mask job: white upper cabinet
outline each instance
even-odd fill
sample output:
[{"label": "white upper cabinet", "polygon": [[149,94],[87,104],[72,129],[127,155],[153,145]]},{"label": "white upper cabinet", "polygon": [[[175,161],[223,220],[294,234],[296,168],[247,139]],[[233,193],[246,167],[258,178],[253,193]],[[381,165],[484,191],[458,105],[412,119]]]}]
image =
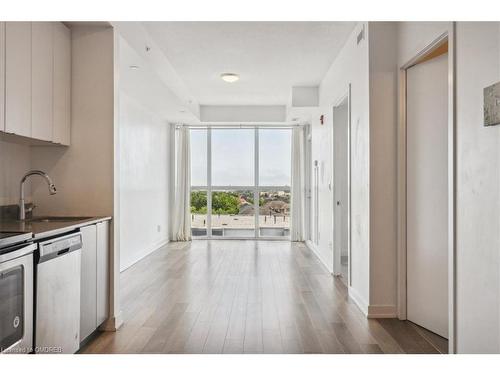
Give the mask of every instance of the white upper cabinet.
[{"label": "white upper cabinet", "polygon": [[31,129],[31,137],[39,140],[52,141],[53,131],[53,79],[54,57],[53,28],[53,23],[49,22],[32,22],[32,59],[31,70],[32,74]]},{"label": "white upper cabinet", "polygon": [[5,29],[5,52],[6,56],[5,61],[5,130],[6,132],[28,137],[31,137],[31,34],[31,22],[6,22]]},{"label": "white upper cabinet", "polygon": [[5,77],[5,22],[0,22],[0,131],[5,131],[5,116],[4,118],[5,112]]},{"label": "white upper cabinet", "polygon": [[71,96],[71,36],[70,31],[63,23],[55,22],[53,26],[54,53],[53,68],[53,142],[68,145],[70,144],[70,126],[71,120],[70,116]]},{"label": "white upper cabinet", "polygon": [[65,145],[70,145],[71,50],[71,32],[66,26],[59,22],[0,22],[0,131],[14,134],[34,139]]}]

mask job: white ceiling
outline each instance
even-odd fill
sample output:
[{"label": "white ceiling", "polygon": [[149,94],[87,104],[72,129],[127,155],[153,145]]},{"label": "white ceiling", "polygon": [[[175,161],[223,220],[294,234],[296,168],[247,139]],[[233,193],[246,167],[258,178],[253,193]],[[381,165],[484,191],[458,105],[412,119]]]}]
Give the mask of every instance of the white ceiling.
[{"label": "white ceiling", "polygon": [[[144,27],[155,44],[164,54],[191,93],[201,105],[284,105],[288,103],[292,86],[311,86],[319,84],[354,27],[355,22],[143,22]],[[240,80],[232,85],[220,80],[220,74],[224,72],[232,72],[240,75]]]},{"label": "white ceiling", "polygon": [[[120,68],[119,77],[119,84],[120,91],[139,102],[151,112],[156,114],[160,118],[174,123],[183,122],[194,123],[198,121],[197,117],[188,111],[176,94],[162,81],[144,58],[137,53],[137,51],[130,46],[125,39],[120,38],[119,57]],[[130,66],[138,66],[140,69],[131,69]]]}]

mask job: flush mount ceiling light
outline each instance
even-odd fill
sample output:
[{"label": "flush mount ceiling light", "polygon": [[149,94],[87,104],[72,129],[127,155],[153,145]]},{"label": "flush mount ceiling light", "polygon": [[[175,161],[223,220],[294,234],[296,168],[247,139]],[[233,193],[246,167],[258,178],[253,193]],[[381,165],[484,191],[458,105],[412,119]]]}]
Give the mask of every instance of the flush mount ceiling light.
[{"label": "flush mount ceiling light", "polygon": [[233,83],[239,80],[239,75],[234,73],[222,73],[221,75],[221,79],[229,83]]}]

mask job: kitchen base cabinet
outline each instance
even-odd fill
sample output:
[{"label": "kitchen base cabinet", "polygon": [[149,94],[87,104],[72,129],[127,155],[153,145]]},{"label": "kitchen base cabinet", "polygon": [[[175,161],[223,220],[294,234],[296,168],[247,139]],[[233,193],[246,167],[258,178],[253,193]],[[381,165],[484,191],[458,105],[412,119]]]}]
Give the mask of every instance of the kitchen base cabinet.
[{"label": "kitchen base cabinet", "polygon": [[80,319],[80,342],[84,341],[87,337],[95,331],[108,317],[109,276],[109,224],[107,220],[99,223],[80,228],[82,236],[81,273],[81,296]]},{"label": "kitchen base cabinet", "polygon": [[108,304],[109,288],[109,223],[106,221],[96,224],[97,234],[97,270],[96,274],[97,282],[97,304],[96,308],[97,312],[97,326],[99,326],[108,318],[109,312]]},{"label": "kitchen base cabinet", "polygon": [[89,336],[96,328],[97,324],[96,311],[97,269],[96,265],[97,261],[97,256],[96,225],[90,225],[80,229],[82,237],[81,262],[81,274],[80,315],[80,341]]}]

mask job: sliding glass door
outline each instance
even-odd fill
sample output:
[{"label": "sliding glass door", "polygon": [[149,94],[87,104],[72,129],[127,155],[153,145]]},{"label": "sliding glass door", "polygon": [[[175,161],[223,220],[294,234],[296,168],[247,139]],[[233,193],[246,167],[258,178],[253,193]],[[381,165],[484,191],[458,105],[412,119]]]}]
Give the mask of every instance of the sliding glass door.
[{"label": "sliding glass door", "polygon": [[193,237],[224,238],[289,238],[290,226],[291,141],[291,128],[231,128],[191,128],[191,199],[192,231]]}]

